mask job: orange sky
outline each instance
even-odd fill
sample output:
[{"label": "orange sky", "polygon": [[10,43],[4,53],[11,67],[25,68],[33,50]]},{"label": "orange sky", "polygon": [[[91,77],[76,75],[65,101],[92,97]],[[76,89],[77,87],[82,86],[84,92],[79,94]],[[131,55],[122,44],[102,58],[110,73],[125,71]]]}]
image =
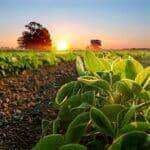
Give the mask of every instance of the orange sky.
[{"label": "orange sky", "polygon": [[149,8],[150,4],[150,0],[0,0],[0,46],[17,47],[17,39],[21,34],[24,29],[24,26],[31,21],[35,21],[42,24],[44,26],[49,30],[52,37],[53,44],[58,40],[65,38],[69,41],[73,48],[79,48],[83,49],[89,45],[91,39],[98,39],[102,40],[103,49],[104,48],[150,48],[150,10]]},{"label": "orange sky", "polygon": [[[134,37],[136,34],[134,36],[132,35],[129,36],[128,34],[116,34],[116,35],[110,32],[110,34],[109,35],[109,31],[105,32],[98,32],[97,29],[95,30],[89,27],[84,26],[80,24],[71,23],[65,22],[67,23],[62,22],[58,22],[58,23],[51,25],[45,26],[49,29],[53,43],[54,44],[59,40],[63,39],[67,41],[71,47],[75,48],[79,48],[83,49],[87,47],[90,43],[90,39],[101,39],[102,41],[102,47],[105,48],[133,48],[133,47],[137,48],[150,47],[150,44],[149,39],[145,38],[138,38],[138,41],[135,37],[135,40]],[[6,31],[4,31],[0,34],[4,36],[0,36],[0,47],[17,47],[17,39],[21,34],[23,30],[23,27],[19,26],[21,27],[13,30],[12,28],[11,28]]]}]

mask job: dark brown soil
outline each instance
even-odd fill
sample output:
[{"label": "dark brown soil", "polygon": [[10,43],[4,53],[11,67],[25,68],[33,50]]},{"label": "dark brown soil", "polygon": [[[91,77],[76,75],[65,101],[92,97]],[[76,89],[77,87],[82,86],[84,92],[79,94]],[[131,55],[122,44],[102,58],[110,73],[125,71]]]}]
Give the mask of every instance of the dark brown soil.
[{"label": "dark brown soil", "polygon": [[0,81],[0,149],[21,150],[21,149],[26,150],[31,149],[39,139],[41,136],[42,129],[41,126],[42,119],[46,119],[50,120],[56,117],[57,111],[49,103],[53,102],[57,91],[61,85],[72,80],[76,80],[77,75],[75,67],[74,62],[68,62],[66,63],[62,62],[56,66],[44,68],[42,68],[36,71],[28,72],[24,72],[17,76],[1,78]]}]

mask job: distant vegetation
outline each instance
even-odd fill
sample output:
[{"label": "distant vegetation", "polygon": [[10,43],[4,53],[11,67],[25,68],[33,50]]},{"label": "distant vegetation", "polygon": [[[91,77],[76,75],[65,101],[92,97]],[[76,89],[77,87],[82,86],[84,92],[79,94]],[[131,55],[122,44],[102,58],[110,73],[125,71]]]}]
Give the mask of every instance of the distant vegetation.
[{"label": "distant vegetation", "polygon": [[93,39],[90,41],[90,45],[86,48],[93,51],[100,51],[101,50],[102,42],[101,40],[97,39]]},{"label": "distant vegetation", "polygon": [[24,31],[23,30],[22,36],[18,38],[18,43],[20,48],[26,49],[30,49],[49,50],[52,44],[49,31],[44,27],[40,24],[35,22],[31,22],[25,26],[25,28],[28,30]]},{"label": "distant vegetation", "polygon": [[[71,51],[63,53],[57,53],[46,51],[32,51],[34,50],[26,51],[27,50],[23,51],[14,50],[12,51],[0,51],[0,76],[6,76],[10,74],[17,74],[23,71],[27,70],[31,70],[38,69],[42,67],[55,65],[62,61],[72,61],[76,59],[76,56],[84,56],[85,52],[86,51]],[[150,64],[150,52],[139,51],[135,52],[123,51],[124,52],[117,51],[115,52],[99,52],[95,54],[100,58],[102,58],[104,57],[109,59],[122,58],[128,57],[129,55],[133,57],[137,60],[141,62],[144,66],[149,66]]]}]

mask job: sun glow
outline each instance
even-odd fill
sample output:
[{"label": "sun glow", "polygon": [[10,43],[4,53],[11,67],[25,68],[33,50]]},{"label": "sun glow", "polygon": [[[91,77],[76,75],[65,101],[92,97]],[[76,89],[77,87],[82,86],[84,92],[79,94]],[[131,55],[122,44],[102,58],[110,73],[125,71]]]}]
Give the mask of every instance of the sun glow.
[{"label": "sun glow", "polygon": [[69,45],[67,41],[63,40],[61,40],[57,42],[56,47],[57,45],[57,50],[60,51],[65,51],[69,49]]}]

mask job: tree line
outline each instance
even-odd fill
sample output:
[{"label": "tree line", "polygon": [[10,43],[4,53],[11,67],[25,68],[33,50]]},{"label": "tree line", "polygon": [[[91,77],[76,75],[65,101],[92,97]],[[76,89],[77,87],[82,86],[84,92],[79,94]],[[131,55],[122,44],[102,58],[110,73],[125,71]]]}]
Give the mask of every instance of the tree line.
[{"label": "tree line", "polygon": [[[18,38],[18,42],[19,48],[26,49],[47,50],[51,49],[52,45],[52,41],[51,36],[48,30],[49,29],[47,29],[42,25],[36,22],[30,22],[29,24],[25,25],[25,31],[22,32],[22,36]],[[90,46],[87,47],[87,49],[99,50],[101,48],[102,44],[101,40],[97,39],[92,39],[90,42]]]}]

